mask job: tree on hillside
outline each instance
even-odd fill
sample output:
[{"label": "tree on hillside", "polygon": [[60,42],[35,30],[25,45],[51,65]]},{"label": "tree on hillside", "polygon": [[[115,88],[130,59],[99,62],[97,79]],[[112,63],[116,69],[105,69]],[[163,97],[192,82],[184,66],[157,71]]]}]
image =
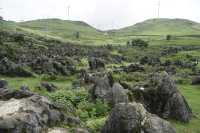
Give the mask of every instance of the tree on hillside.
[{"label": "tree on hillside", "polygon": [[133,39],[131,42],[132,47],[133,46],[140,47],[148,47],[149,43],[148,45],[148,42],[141,39]]},{"label": "tree on hillside", "polygon": [[77,32],[75,34],[76,39],[79,39],[80,38],[80,34],[81,33]]},{"label": "tree on hillside", "polygon": [[131,46],[131,41],[128,41],[126,42],[127,46]]},{"label": "tree on hillside", "polygon": [[0,45],[4,44],[3,43],[2,38],[1,40],[1,35],[0,38]]},{"label": "tree on hillside", "polygon": [[166,41],[167,39],[168,41],[172,39],[172,36],[171,35],[167,35],[166,37]]}]

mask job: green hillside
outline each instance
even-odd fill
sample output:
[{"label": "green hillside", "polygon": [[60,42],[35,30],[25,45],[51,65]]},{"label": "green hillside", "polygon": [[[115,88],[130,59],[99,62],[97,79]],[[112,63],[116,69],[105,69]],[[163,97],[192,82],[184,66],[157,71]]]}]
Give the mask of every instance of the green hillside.
[{"label": "green hillside", "polygon": [[0,30],[12,31],[16,31],[17,27],[18,27],[16,23],[12,21],[0,21]]},{"label": "green hillside", "polygon": [[24,22],[18,23],[18,27],[19,26],[23,28],[29,29],[43,33],[48,35],[60,37],[64,39],[66,39],[77,40],[75,35],[78,31],[81,37],[79,39],[83,41],[88,40],[98,39],[103,37],[103,33],[84,22],[78,21],[74,21],[55,19],[42,19],[40,20],[36,20]]},{"label": "green hillside", "polygon": [[184,19],[167,19],[161,18],[163,19],[150,19],[140,23],[135,24],[135,25],[124,28],[114,31],[116,35],[164,35],[168,34],[177,35],[193,35],[200,34],[200,25],[199,23]]},{"label": "green hillside", "polygon": [[[31,34],[39,36],[48,37],[60,40],[66,42],[72,42],[81,44],[96,45],[103,45],[107,44],[122,45],[126,44],[127,41],[135,38],[139,38],[144,39],[148,41],[152,44],[160,45],[164,43],[174,44],[178,44],[183,42],[187,45],[192,44],[199,44],[200,27],[199,23],[184,19],[150,19],[140,23],[135,24],[135,25],[120,29],[116,30],[105,31],[105,32],[98,30],[84,22],[80,21],[73,21],[57,19],[40,19],[38,20],[29,21],[23,22],[19,22],[4,21],[0,23],[0,30],[6,30],[13,31],[22,32],[26,34]],[[180,38],[175,38],[171,41],[163,42],[167,34],[173,35]],[[79,39],[76,38],[76,33],[79,32]],[[109,34],[104,34],[107,32]]]},{"label": "green hillside", "polygon": [[[96,44],[104,44],[106,40],[110,39],[105,35],[103,34],[105,33],[91,26],[84,22],[80,21],[73,21],[57,19],[41,19],[39,20],[27,21],[23,22],[3,21],[1,21],[0,26],[0,31],[4,30],[12,32],[19,32],[25,34],[29,34],[36,36],[48,37],[49,38],[57,39],[64,42],[72,42],[80,44],[87,44],[91,45]],[[79,37],[77,40],[76,35],[78,31],[79,33]]]},{"label": "green hillside", "polygon": [[13,34],[18,33],[16,34],[20,33],[26,35],[30,37],[36,38],[40,37],[48,39],[54,39],[67,42],[72,40],[68,39],[64,39],[58,36],[52,36],[38,30],[33,30],[29,28],[26,28],[19,26],[17,22],[9,21],[0,21],[0,31],[5,31],[10,33]]}]

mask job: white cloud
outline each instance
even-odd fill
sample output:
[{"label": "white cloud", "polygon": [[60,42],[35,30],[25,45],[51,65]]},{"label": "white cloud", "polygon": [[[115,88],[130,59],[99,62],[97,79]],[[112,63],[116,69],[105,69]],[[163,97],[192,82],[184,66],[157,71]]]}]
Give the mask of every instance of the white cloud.
[{"label": "white cloud", "polygon": [[[134,24],[134,23],[142,21],[146,19],[153,18],[157,17],[157,8],[158,0],[0,0],[0,7],[4,9],[0,12],[3,17],[9,20],[13,20],[17,21],[22,20],[29,20],[43,18],[56,18],[67,19],[67,6],[70,5],[70,19],[75,20],[81,20],[101,29],[119,28],[125,26]],[[199,0],[161,0],[160,17],[169,18],[184,18],[193,20],[200,21],[200,15],[198,14],[199,10],[200,2]]]}]

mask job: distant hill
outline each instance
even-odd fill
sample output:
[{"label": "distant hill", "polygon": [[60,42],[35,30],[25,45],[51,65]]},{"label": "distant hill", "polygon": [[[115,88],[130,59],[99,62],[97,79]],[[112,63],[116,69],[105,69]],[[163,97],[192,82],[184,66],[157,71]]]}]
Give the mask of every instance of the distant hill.
[{"label": "distant hill", "polygon": [[16,23],[12,21],[8,21],[0,20],[0,30],[14,31],[16,30],[18,26],[17,25]]},{"label": "distant hill", "polygon": [[113,31],[110,32],[114,33],[113,32],[118,35],[164,35],[168,34],[177,35],[193,35],[200,34],[200,24],[196,22],[184,19],[168,19],[163,18],[159,19],[150,19],[140,23],[138,23],[134,25],[117,30]]},{"label": "distant hill", "polygon": [[80,33],[80,37],[83,39],[97,38],[102,36],[103,34],[102,32],[94,28],[88,24],[84,22],[80,21],[73,21],[57,19],[42,19],[38,20],[28,21],[25,22],[17,23],[17,25],[23,28],[29,29],[42,32],[43,33],[54,36],[56,36],[66,39],[64,38],[71,39],[75,39],[75,33],[78,32]]},{"label": "distant hill", "polygon": [[[105,40],[107,38],[102,31],[98,30],[86,23],[81,21],[75,21],[56,19],[39,19],[37,20],[28,21],[22,22],[2,21],[0,21],[0,31],[3,30],[9,31],[12,32],[21,32],[27,34],[39,35],[40,36],[53,38],[58,39],[63,41],[79,43],[84,44],[93,44],[95,43],[102,44]],[[78,39],[77,39],[75,34],[77,33],[78,31],[79,33],[80,38]]]},{"label": "distant hill", "polygon": [[[7,30],[12,32],[16,32],[15,31],[38,36],[47,37],[60,40],[66,42],[71,42],[83,44],[89,44],[93,45],[95,44],[99,45],[106,44],[125,44],[127,40],[131,39],[134,36],[142,38],[144,36],[144,38],[155,38],[151,36],[155,36],[169,35],[192,36],[200,36],[200,24],[196,22],[184,19],[167,19],[161,18],[159,19],[150,19],[121,29],[115,30],[106,31],[104,32],[97,29],[84,22],[80,21],[73,21],[57,19],[41,19],[29,21],[21,22],[4,21],[0,21],[0,30]],[[80,37],[78,40],[75,35],[77,31],[80,33]]]}]

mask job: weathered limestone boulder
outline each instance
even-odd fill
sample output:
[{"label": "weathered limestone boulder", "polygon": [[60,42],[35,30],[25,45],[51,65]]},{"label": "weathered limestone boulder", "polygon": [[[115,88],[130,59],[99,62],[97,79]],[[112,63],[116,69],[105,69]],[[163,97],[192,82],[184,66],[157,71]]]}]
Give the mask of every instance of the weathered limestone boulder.
[{"label": "weathered limestone boulder", "polygon": [[67,129],[63,128],[55,127],[56,128],[48,129],[48,132],[46,133],[69,133],[71,132]]},{"label": "weathered limestone boulder", "polygon": [[126,67],[124,67],[124,71],[128,73],[129,72],[143,71],[144,71],[144,67],[142,65],[135,63],[136,64],[131,64]]},{"label": "weathered limestone boulder", "polygon": [[39,74],[47,74],[52,75],[56,73],[56,69],[55,71],[53,64],[53,61],[49,59],[50,58],[43,56],[45,57],[41,56],[43,57],[39,57],[33,61],[31,66],[33,69],[33,71]]},{"label": "weathered limestone boulder", "polygon": [[7,87],[8,83],[6,80],[2,79],[0,81],[0,88],[6,88]]},{"label": "weathered limestone boulder", "polygon": [[200,76],[197,76],[192,79],[192,83],[193,85],[197,85],[200,84]]},{"label": "weathered limestone boulder", "polygon": [[109,97],[107,98],[109,98],[109,102],[113,105],[117,104],[118,103],[123,103],[123,102],[127,103],[129,101],[128,94],[128,90],[126,90],[118,83],[114,83],[114,84],[111,89],[109,93],[108,92]]},{"label": "weathered limestone boulder", "polygon": [[76,68],[75,68],[73,63],[69,62],[66,58],[66,61],[60,60],[59,59],[57,60],[44,56],[40,57],[39,57],[33,61],[31,66],[33,69],[33,71],[39,74],[43,74],[56,75],[64,75],[68,76],[74,74],[76,72]]},{"label": "weathered limestone boulder", "polygon": [[89,131],[85,129],[79,128],[75,128],[75,130],[74,128],[72,132],[75,133],[89,133]]},{"label": "weathered limestone boulder", "polygon": [[91,70],[95,70],[99,68],[105,68],[105,64],[104,63],[101,59],[97,58],[89,58],[88,60],[89,66]]},{"label": "weathered limestone boulder", "polygon": [[114,63],[122,63],[122,61],[126,61],[127,59],[127,58],[121,55],[112,55],[112,59]]},{"label": "weathered limestone boulder", "polygon": [[87,72],[87,71],[83,69],[81,70],[80,71],[80,76],[83,82],[86,83],[96,83],[97,81],[98,79],[99,81],[99,78]]},{"label": "weathered limestone boulder", "polygon": [[176,132],[174,128],[172,127],[170,123],[165,120],[162,119],[155,115],[148,113],[142,104],[137,103],[133,102],[135,103],[120,103],[115,106],[112,110],[101,132],[102,133],[174,133]]},{"label": "weathered limestone boulder", "polygon": [[73,129],[69,129],[63,128],[55,127],[47,130],[49,131],[46,133],[69,133],[73,132],[74,133],[89,133],[86,129],[78,128]]},{"label": "weathered limestone boulder", "polygon": [[28,86],[26,85],[22,85],[20,88],[20,90],[25,91],[30,91]]},{"label": "weathered limestone boulder", "polygon": [[93,99],[94,99],[98,98],[103,100],[111,104],[111,105],[115,105],[116,103],[127,102],[128,102],[128,90],[126,90],[118,83],[114,83],[113,79],[111,74],[108,74],[103,77],[98,79],[95,84],[93,88],[92,89],[91,94]]},{"label": "weathered limestone boulder", "polygon": [[113,84],[113,79],[111,75],[109,73],[108,75],[104,75],[106,76],[100,78],[97,80],[96,81],[94,87],[92,89],[92,96],[95,100],[95,98],[108,99],[108,94],[111,89],[111,87],[112,87],[114,83]]},{"label": "weathered limestone boulder", "polygon": [[65,116],[61,111],[60,113],[59,109],[46,98],[42,96],[37,95],[33,95],[33,96],[27,98],[17,99],[12,98],[12,99],[5,101],[0,101],[0,132],[5,133],[40,133],[46,129],[48,129],[49,126],[53,126],[65,120]]},{"label": "weathered limestone boulder", "polygon": [[22,98],[26,98],[31,96],[35,94],[30,91],[28,90],[30,89],[22,87],[18,90],[14,90],[7,88],[0,88],[0,100],[8,100],[12,98],[18,99]]},{"label": "weathered limestone boulder", "polygon": [[20,65],[18,64],[16,64],[8,59],[9,58],[4,57],[6,58],[4,58],[1,60],[0,61],[0,74],[8,76],[13,76],[28,77],[33,76],[33,74]]},{"label": "weathered limestone boulder", "polygon": [[145,56],[140,59],[140,64],[144,65],[145,64],[152,65],[161,64],[161,62],[159,58],[160,57],[150,56]]},{"label": "weathered limestone boulder", "polygon": [[42,82],[39,87],[39,89],[44,89],[49,92],[54,92],[57,88],[54,84],[45,82]]},{"label": "weathered limestone boulder", "polygon": [[151,75],[150,79],[147,83],[146,85],[138,87],[135,88],[134,92],[137,102],[139,102],[143,104],[146,109],[150,112],[159,116],[163,118],[171,118],[184,122],[189,122],[192,116],[192,112],[190,107],[185,99],[178,90],[176,86],[174,81],[171,78],[166,72],[162,72],[164,73],[158,73]]}]

